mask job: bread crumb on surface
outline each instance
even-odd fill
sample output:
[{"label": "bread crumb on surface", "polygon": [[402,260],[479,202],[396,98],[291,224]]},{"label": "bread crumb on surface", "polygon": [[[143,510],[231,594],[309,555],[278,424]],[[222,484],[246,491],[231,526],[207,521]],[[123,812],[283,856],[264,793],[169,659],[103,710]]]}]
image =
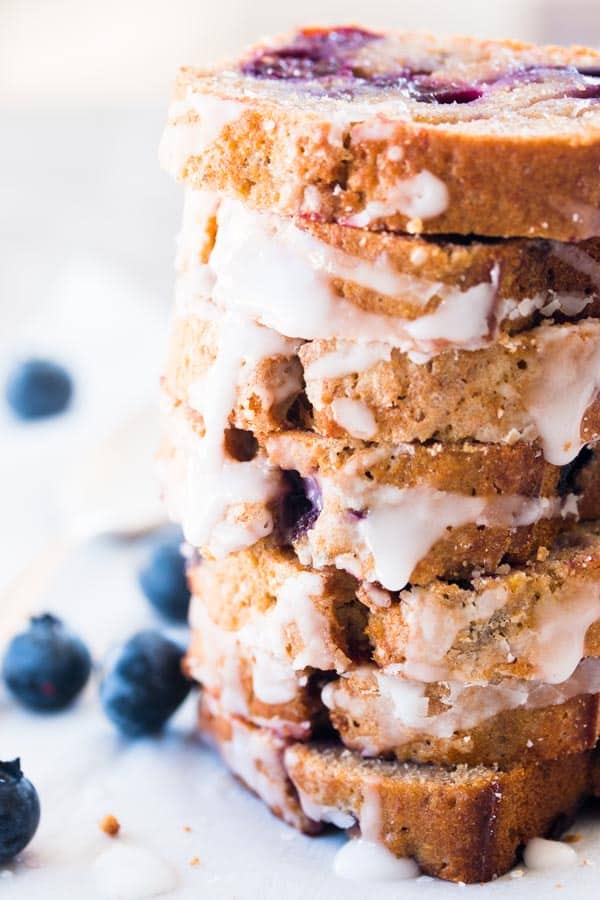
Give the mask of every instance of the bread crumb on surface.
[{"label": "bread crumb on surface", "polygon": [[190,860],[189,865],[193,867],[197,867],[201,865],[200,860],[198,856],[195,856]]},{"label": "bread crumb on surface", "polygon": [[120,823],[116,817],[112,814],[107,814],[99,824],[100,829],[106,834],[114,838],[120,831]]},{"label": "bread crumb on surface", "polygon": [[189,825],[184,825],[183,828],[184,832],[189,833],[193,830],[192,829]]}]

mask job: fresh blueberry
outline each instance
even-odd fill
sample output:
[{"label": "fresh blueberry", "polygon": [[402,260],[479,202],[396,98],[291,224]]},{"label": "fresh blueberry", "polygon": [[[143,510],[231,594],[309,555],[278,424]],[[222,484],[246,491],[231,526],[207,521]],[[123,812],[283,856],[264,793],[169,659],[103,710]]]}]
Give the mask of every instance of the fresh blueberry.
[{"label": "fresh blueberry", "polygon": [[0,863],[5,863],[13,859],[31,840],[37,829],[40,818],[40,807],[38,795],[34,785],[22,774],[19,758],[9,762],[0,762]]},{"label": "fresh blueberry", "polygon": [[166,618],[178,622],[187,622],[190,594],[186,578],[185,560],[181,552],[182,534],[178,531],[158,538],[153,546],[147,559],[139,574],[139,582],[142,590],[153,607]]},{"label": "fresh blueberry", "polygon": [[120,649],[100,688],[101,701],[107,716],[123,734],[132,738],[158,732],[183,701],[190,690],[190,682],[184,677],[182,669],[183,651],[179,646],[156,631],[147,630],[137,633]]},{"label": "fresh blueberry", "polygon": [[65,410],[71,399],[73,388],[71,377],[65,369],[52,361],[40,359],[32,359],[18,365],[9,376],[6,387],[7,402],[15,415],[24,420],[35,419],[55,415]]},{"label": "fresh blueberry", "polygon": [[87,682],[91,669],[91,660],[89,652],[81,640],[64,626],[61,620],[50,614],[45,614],[31,619],[29,627],[26,631],[14,637],[8,647],[3,662],[3,677],[8,688],[18,701],[28,708],[40,711],[53,711],[62,709],[72,702]]}]

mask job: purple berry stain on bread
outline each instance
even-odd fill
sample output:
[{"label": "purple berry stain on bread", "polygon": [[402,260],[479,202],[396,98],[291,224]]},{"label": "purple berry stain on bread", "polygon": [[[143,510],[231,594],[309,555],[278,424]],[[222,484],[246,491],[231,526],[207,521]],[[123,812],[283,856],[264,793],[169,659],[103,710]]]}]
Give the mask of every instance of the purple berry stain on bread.
[{"label": "purple berry stain on bread", "polygon": [[301,477],[298,472],[291,470],[284,472],[284,488],[279,503],[277,518],[280,535],[284,544],[291,544],[313,527],[322,510],[322,494],[320,486],[316,478],[312,477]]},{"label": "purple berry stain on bread", "polygon": [[521,67],[487,83],[492,87],[501,87],[510,89],[521,84],[539,84],[556,82],[557,96],[578,99],[600,99],[600,67],[548,66],[534,65]]},{"label": "purple berry stain on bread", "polygon": [[299,31],[292,42],[286,46],[261,51],[242,66],[243,74],[255,78],[318,83],[323,92],[333,97],[345,96],[349,97],[362,88],[403,90],[418,101],[430,103],[468,103],[481,98],[482,92],[477,85],[458,83],[443,83],[430,78],[430,72],[403,66],[391,72],[367,72],[355,54],[371,43],[383,39],[380,35],[357,28],[348,27],[333,29],[309,29]]},{"label": "purple berry stain on bread", "polygon": [[581,99],[595,99],[600,97],[600,67],[584,67],[541,65],[522,66],[481,81],[446,80],[435,75],[421,64],[398,63],[388,71],[371,71],[368,58],[361,52],[371,44],[384,39],[382,35],[354,27],[327,29],[316,28],[300,30],[288,45],[261,50],[241,66],[242,74],[254,78],[293,82],[311,92],[339,99],[349,99],[368,90],[393,90],[401,92],[414,101],[431,104],[467,104],[477,101],[491,88],[501,87],[509,90],[521,84],[549,82],[558,76],[567,76],[562,95]]},{"label": "purple berry stain on bread", "polygon": [[291,44],[284,47],[263,51],[244,64],[242,70],[244,74],[258,78],[285,80],[313,80],[327,77],[352,78],[354,74],[352,66],[352,56],[353,52],[378,39],[379,35],[357,28],[345,27],[333,29],[308,29],[299,31]]}]

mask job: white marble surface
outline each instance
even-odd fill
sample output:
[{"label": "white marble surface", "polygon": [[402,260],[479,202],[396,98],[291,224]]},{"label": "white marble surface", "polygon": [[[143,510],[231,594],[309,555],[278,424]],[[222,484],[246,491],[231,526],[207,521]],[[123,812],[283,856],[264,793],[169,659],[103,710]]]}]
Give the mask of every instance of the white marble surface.
[{"label": "white marble surface", "polygon": [[[61,483],[66,471],[116,423],[153,396],[165,338],[171,276],[171,250],[179,197],[157,170],[154,150],[163,111],[72,117],[14,116],[0,143],[0,181],[2,188],[0,294],[0,379],[12,359],[35,350],[53,354],[73,367],[78,394],[72,413],[45,425],[18,425],[0,411],[0,489],[3,517],[0,563],[0,587],[60,528]],[[42,821],[37,835],[18,863],[0,869],[0,893],[8,900],[46,900],[145,897],[162,886],[172,898],[249,898],[299,900],[359,899],[374,890],[378,897],[435,900],[466,893],[496,900],[551,897],[578,898],[596,893],[600,860],[600,823],[582,823],[583,840],[575,845],[579,865],[563,872],[507,877],[485,887],[466,888],[423,880],[369,886],[341,881],[332,873],[332,860],[343,837],[304,838],[277,821],[235,782],[193,735],[194,699],[190,699],[163,738],[129,744],[119,739],[98,708],[97,675],[73,710],[54,716],[33,716],[22,711],[0,690],[0,757],[19,756],[41,795]],[[38,604],[63,616],[89,642],[98,661],[120,639],[153,619],[136,584],[136,570],[145,542],[104,539],[88,543],[69,559]],[[98,830],[99,819],[111,812],[122,822],[122,834],[113,841]]]}]

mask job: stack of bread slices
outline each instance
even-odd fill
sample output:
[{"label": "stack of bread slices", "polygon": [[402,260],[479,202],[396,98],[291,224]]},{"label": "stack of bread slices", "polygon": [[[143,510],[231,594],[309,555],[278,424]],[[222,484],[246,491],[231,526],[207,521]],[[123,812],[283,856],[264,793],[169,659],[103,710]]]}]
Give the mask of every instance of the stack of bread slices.
[{"label": "stack of bread slices", "polygon": [[177,257],[176,310],[164,381],[167,411],[162,465],[167,503],[190,545],[191,625],[187,670],[203,687],[199,723],[232,770],[284,820],[310,834],[328,824],[351,830],[365,846],[415,859],[423,872],[456,881],[484,881],[507,871],[526,842],[565,827],[583,800],[595,792],[594,750],[600,731],[600,524],[600,318],[600,54],[592,51],[397,33],[384,35],[350,27],[306,30],[253,47],[239,60],[211,70],[181,69],[161,150],[162,164],[186,187],[185,210]]}]

